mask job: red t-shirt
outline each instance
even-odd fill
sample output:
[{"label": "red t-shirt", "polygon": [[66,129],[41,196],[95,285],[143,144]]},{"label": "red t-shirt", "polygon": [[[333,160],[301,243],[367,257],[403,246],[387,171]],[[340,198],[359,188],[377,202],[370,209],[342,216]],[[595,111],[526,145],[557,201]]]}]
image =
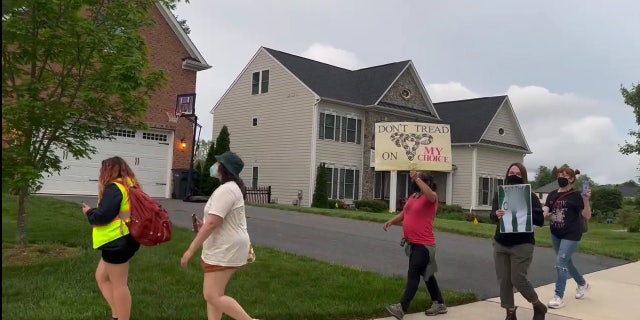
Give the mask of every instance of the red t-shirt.
[{"label": "red t-shirt", "polygon": [[423,195],[416,199],[412,194],[407,201],[403,209],[404,216],[403,225],[404,236],[411,244],[428,245],[435,245],[436,241],[433,231],[433,226],[438,206],[437,196],[433,203],[429,201],[427,197]]}]

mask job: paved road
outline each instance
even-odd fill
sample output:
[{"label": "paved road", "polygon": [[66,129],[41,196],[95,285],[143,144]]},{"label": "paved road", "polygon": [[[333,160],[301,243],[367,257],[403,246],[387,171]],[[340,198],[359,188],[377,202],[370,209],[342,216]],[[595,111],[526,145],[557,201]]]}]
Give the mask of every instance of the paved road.
[{"label": "paved road", "polygon": [[[316,215],[253,207],[247,207],[248,228],[253,243],[260,246],[265,246],[334,263],[383,274],[405,276],[408,264],[408,260],[399,244],[402,233],[400,227],[394,227],[388,232],[382,231],[382,224]],[[499,296],[494,271],[491,240],[440,232],[437,232],[438,250],[437,256],[439,268],[437,276],[441,288],[462,291],[470,291],[476,293],[482,299]],[[555,282],[554,254],[552,249],[536,247],[534,259],[530,271],[530,278],[535,287]],[[177,226],[191,228],[190,213],[197,213],[200,217],[205,203],[189,203],[178,200],[160,199],[161,204],[170,212],[173,223]],[[582,273],[589,273],[628,263],[623,260],[580,254],[575,254],[574,259],[575,264]],[[59,196],[61,199],[92,204],[96,202],[95,197]],[[570,283],[567,290],[573,290],[574,284]]]}]

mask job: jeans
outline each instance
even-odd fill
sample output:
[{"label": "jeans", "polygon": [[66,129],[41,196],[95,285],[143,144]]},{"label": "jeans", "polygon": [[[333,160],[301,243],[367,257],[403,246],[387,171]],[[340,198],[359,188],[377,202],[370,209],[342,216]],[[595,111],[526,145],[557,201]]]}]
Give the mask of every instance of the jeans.
[{"label": "jeans", "polygon": [[530,243],[515,245],[510,247],[504,246],[497,242],[494,242],[494,260],[497,278],[500,290],[501,307],[511,309],[515,308],[513,287],[515,287],[528,302],[533,303],[538,301],[538,296],[533,287],[527,278],[527,274],[533,257],[534,249],[534,245]]},{"label": "jeans", "polygon": [[[407,284],[400,303],[405,312],[408,310],[409,306],[415,295],[419,286],[420,280],[424,273],[430,258],[428,249],[423,245],[418,245],[406,244],[412,246],[409,261],[409,267],[407,275]],[[434,276],[433,275],[424,280],[431,299],[433,302],[444,303],[440,289]]]},{"label": "jeans", "polygon": [[579,241],[575,241],[558,238],[551,233],[551,237],[554,249],[556,253],[556,265],[557,277],[555,289],[555,293],[558,297],[562,298],[564,294],[567,280],[569,275],[574,279],[579,286],[585,285],[586,281],[573,264],[572,260],[572,256],[577,249],[578,249]]}]

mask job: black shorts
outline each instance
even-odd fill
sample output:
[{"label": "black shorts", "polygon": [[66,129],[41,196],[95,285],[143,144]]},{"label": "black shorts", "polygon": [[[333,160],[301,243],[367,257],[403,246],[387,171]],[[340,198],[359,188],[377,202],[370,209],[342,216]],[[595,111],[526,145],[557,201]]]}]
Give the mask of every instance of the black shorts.
[{"label": "black shorts", "polygon": [[113,249],[101,249],[102,254],[102,258],[105,262],[113,264],[122,264],[127,262],[133,257],[136,252],[140,247],[140,244],[132,238],[134,237],[129,234],[120,239],[115,239],[114,241],[120,241],[121,243],[117,248]]}]

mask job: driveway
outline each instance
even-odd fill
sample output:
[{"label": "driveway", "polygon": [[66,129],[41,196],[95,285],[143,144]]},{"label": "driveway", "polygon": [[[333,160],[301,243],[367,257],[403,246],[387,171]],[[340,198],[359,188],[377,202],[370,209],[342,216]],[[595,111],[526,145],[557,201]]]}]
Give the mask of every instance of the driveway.
[{"label": "driveway", "polygon": [[[247,221],[252,243],[324,261],[391,276],[405,276],[408,264],[408,260],[399,244],[402,234],[401,227],[394,227],[388,232],[382,231],[382,224],[369,222],[255,207],[247,207]],[[436,232],[438,247],[437,255],[439,270],[436,276],[441,288],[459,291],[471,291],[483,299],[499,296],[494,271],[492,241],[488,239],[477,238],[441,232]],[[555,255],[552,249],[536,247],[535,254],[529,273],[532,284],[536,287],[555,282]],[[200,218],[203,213],[204,203],[190,203],[172,199],[159,199],[162,205],[170,212],[173,223],[178,227],[191,228],[191,214],[196,213]],[[582,273],[589,273],[625,264],[624,260],[581,254],[575,254],[573,259],[575,264]],[[55,196],[60,199],[95,204],[96,197],[72,196]],[[569,283],[568,290],[573,290],[574,283]],[[402,289],[398,288],[399,296]]]}]

